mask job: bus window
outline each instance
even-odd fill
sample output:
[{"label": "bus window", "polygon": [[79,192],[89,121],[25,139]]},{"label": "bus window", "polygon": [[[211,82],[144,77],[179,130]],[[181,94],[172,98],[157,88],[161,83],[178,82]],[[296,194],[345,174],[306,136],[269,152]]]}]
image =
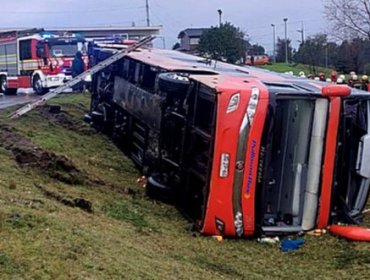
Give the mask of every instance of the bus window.
[{"label": "bus window", "polygon": [[147,90],[153,91],[154,90],[155,82],[157,74],[157,70],[155,67],[148,65],[143,65],[142,78],[141,87]]},{"label": "bus window", "polygon": [[201,85],[196,101],[195,114],[194,125],[200,129],[205,131],[206,133],[211,134],[213,126],[215,114],[215,95],[210,92],[205,86]]}]

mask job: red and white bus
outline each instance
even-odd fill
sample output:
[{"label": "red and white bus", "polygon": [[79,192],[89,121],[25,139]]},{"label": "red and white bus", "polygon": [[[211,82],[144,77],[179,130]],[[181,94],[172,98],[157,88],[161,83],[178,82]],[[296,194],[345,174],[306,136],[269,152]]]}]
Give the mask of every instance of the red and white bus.
[{"label": "red and white bus", "polygon": [[0,90],[2,93],[15,94],[18,88],[28,88],[32,87],[37,94],[43,94],[51,88],[57,87],[61,85],[66,81],[72,78],[71,73],[71,63],[77,51],[83,51],[85,47],[84,39],[75,35],[61,36],[45,32],[41,29],[33,29],[29,30],[0,32]]},{"label": "red and white bus", "polygon": [[[170,50],[142,49],[130,54],[93,77],[90,119],[93,124],[111,134],[113,139],[133,160],[148,178],[147,191],[150,196],[173,200],[204,234],[245,237],[261,234],[273,234],[306,231],[341,221],[359,223],[369,193],[370,163],[370,97],[367,93],[342,86],[328,84],[247,67],[241,67],[220,62],[208,64],[201,58]],[[115,50],[96,48],[94,54],[96,62],[110,56]]]}]

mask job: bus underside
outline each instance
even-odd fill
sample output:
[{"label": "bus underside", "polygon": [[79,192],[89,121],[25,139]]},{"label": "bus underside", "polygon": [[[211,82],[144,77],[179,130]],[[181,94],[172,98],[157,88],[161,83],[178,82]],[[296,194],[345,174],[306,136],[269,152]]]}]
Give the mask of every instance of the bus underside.
[{"label": "bus underside", "polygon": [[[93,94],[91,114],[94,125],[99,126],[112,135],[113,141],[128,155],[147,177],[147,194],[152,197],[176,203],[186,216],[195,221],[201,221],[204,214],[211,170],[215,121],[216,96],[214,91],[198,83],[190,83],[186,77],[172,73],[162,73],[156,83],[156,73],[145,67],[141,73],[141,83],[135,83],[131,77],[115,70],[100,73],[93,81]],[[120,65],[114,66],[121,70]],[[128,61],[122,63],[135,63]]]}]

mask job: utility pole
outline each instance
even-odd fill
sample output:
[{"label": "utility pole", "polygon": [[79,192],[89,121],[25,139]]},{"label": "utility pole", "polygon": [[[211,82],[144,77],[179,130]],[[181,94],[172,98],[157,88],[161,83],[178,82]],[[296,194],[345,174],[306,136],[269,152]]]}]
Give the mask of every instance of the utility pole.
[{"label": "utility pole", "polygon": [[287,33],[287,24],[288,18],[284,18],[283,21],[284,19],[285,29],[285,62],[287,65],[288,61],[288,48]]},{"label": "utility pole", "polygon": [[222,10],[220,9],[216,10],[218,11],[219,17],[219,27],[221,27],[222,21]]},{"label": "utility pole", "polygon": [[275,64],[276,62],[276,51],[275,47],[276,49],[275,36],[275,24],[271,24],[271,26],[273,29],[273,60]]},{"label": "utility pole", "polygon": [[301,29],[299,30],[296,31],[300,33],[301,33],[301,44],[304,44],[304,30],[303,21],[301,24]]},{"label": "utility pole", "polygon": [[147,26],[150,26],[150,22],[149,11],[149,0],[146,0],[146,18]]}]

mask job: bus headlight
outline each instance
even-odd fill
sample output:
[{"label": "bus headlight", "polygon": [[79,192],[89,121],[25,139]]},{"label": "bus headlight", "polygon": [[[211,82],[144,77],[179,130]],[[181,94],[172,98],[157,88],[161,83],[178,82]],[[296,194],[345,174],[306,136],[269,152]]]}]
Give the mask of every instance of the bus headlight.
[{"label": "bus headlight", "polygon": [[240,100],[240,93],[236,93],[238,94],[234,94],[230,99],[227,110],[227,113],[230,113],[238,109]]},{"label": "bus headlight", "polygon": [[249,122],[250,127],[252,123],[255,115],[259,99],[259,96],[260,92],[258,88],[254,87],[253,86],[251,96],[249,101],[247,109],[247,113],[249,121]]}]

